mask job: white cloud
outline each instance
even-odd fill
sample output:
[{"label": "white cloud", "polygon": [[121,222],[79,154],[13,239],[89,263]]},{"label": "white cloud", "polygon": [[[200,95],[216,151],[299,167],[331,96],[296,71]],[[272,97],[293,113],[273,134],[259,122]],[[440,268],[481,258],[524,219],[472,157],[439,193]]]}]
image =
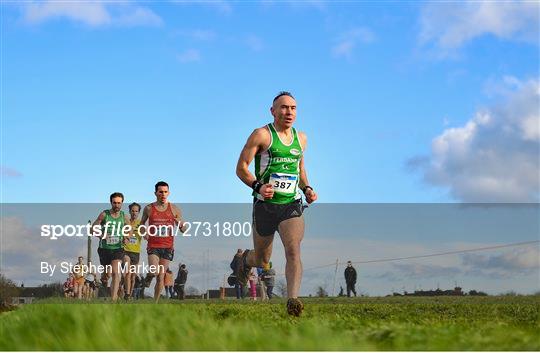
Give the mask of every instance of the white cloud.
[{"label": "white cloud", "polygon": [[420,21],[421,29],[419,39],[421,44],[431,46],[438,51],[441,56],[448,55],[468,42],[478,37],[486,35],[493,35],[499,38],[510,40],[517,40],[538,43],[539,33],[539,3],[534,1],[511,1],[507,2],[491,1],[450,2],[452,3],[430,2],[423,7]]},{"label": "white cloud", "polygon": [[41,261],[57,264],[63,261],[74,261],[78,255],[82,255],[80,247],[80,242],[76,241],[72,238],[66,239],[51,240],[48,238],[41,237],[39,228],[27,226],[22,218],[14,216],[0,218],[1,237],[0,240],[1,243],[2,271],[7,277],[18,282],[45,283],[55,280],[59,280],[62,276],[57,276],[53,279],[47,275],[40,273],[40,265]]},{"label": "white cloud", "polygon": [[462,256],[464,265],[466,265],[475,267],[479,269],[501,269],[507,271],[528,271],[540,268],[540,252],[538,248],[530,247],[520,249],[516,249],[499,254],[494,255],[472,254],[465,254]]},{"label": "white cloud", "polygon": [[200,61],[201,57],[200,53],[198,50],[194,49],[188,49],[177,55],[177,60],[183,63],[195,62]]},{"label": "white cloud", "polygon": [[111,18],[103,3],[97,2],[83,2],[79,3],[73,2],[58,2],[49,1],[41,3],[33,3],[27,4],[24,8],[24,20],[29,23],[36,24],[44,22],[51,19],[64,17],[75,21],[82,22],[91,26],[97,26],[110,24]]},{"label": "white cloud", "polygon": [[506,279],[513,278],[518,274],[527,275],[536,274],[537,278],[540,273],[540,252],[538,248],[530,247],[522,249],[514,249],[498,254],[493,255],[477,254],[462,254],[462,264],[468,268],[464,275],[497,279]]},{"label": "white cloud", "polygon": [[156,14],[150,10],[146,8],[140,7],[133,7],[113,18],[113,21],[117,24],[121,26],[133,27],[136,26],[159,26],[163,24],[162,19]]},{"label": "white cloud", "polygon": [[32,2],[22,6],[23,14],[23,21],[29,24],[37,25],[51,20],[60,19],[68,19],[75,22],[79,22],[92,27],[115,26],[158,26],[162,24],[162,20],[157,14],[146,8],[132,5],[128,3],[114,3],[98,1],[71,1],[67,2],[59,1],[46,1],[42,2]]},{"label": "white cloud", "polygon": [[442,134],[433,139],[430,156],[417,156],[408,161],[409,166],[422,171],[424,180],[428,184],[449,188],[451,195],[456,199],[463,202],[537,202],[540,194],[540,86],[538,81],[532,80],[524,82],[506,79],[513,84],[501,103],[479,111],[464,126],[445,129]]},{"label": "white cloud", "polygon": [[456,267],[452,267],[428,264],[410,263],[397,263],[392,265],[392,270],[376,276],[370,276],[373,278],[386,279],[392,281],[397,281],[405,278],[412,279],[424,279],[444,277],[450,277],[452,278],[462,273],[462,269]]},{"label": "white cloud", "polygon": [[20,218],[11,216],[12,217],[4,217],[0,218],[0,223],[2,231],[2,252],[13,252],[24,251],[28,247],[28,251],[36,251],[37,249],[34,242],[32,243],[31,231],[26,227]]},{"label": "white cloud", "polygon": [[[530,246],[526,247],[513,248],[496,253],[479,251],[459,254],[403,261],[390,262],[386,271],[378,271],[365,277],[377,280],[400,281],[407,279],[412,279],[416,280],[437,278],[438,279],[460,280],[477,278],[492,279],[506,279],[538,274],[540,270],[540,251],[537,247]],[[462,243],[443,244],[451,251],[455,250],[480,248],[495,245],[487,243]]]},{"label": "white cloud", "polygon": [[367,28],[363,27],[358,27],[342,33],[338,36],[336,40],[337,44],[334,45],[331,50],[333,56],[337,58],[344,57],[350,59],[352,56],[354,50],[357,46],[358,43],[370,43],[375,40],[375,36],[372,31]]}]

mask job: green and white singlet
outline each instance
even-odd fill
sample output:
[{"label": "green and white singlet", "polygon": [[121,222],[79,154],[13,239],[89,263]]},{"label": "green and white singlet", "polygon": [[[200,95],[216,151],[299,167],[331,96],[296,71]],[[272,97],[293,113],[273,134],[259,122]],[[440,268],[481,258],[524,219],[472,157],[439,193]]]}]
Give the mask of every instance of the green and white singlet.
[{"label": "green and white singlet", "polygon": [[268,203],[281,204],[285,204],[293,202],[301,198],[298,185],[300,174],[299,164],[302,157],[303,151],[296,129],[292,128],[293,136],[292,142],[287,145],[280,138],[272,123],[266,125],[271,135],[271,143],[268,149],[255,156],[255,173],[257,180],[263,183],[271,183],[274,189],[274,195],[272,199],[265,200],[260,194],[253,192],[253,196]]},{"label": "green and white singlet", "polygon": [[[100,248],[112,250],[121,249],[123,248],[122,235],[122,228],[125,224],[125,215],[123,211],[119,211],[119,216],[116,218],[112,217],[110,210],[105,210],[105,216],[101,224],[102,228],[102,232],[106,235],[105,239],[101,239],[99,245]],[[109,223],[109,227],[105,233],[105,224]],[[113,224],[114,226],[114,233],[113,230]]]}]

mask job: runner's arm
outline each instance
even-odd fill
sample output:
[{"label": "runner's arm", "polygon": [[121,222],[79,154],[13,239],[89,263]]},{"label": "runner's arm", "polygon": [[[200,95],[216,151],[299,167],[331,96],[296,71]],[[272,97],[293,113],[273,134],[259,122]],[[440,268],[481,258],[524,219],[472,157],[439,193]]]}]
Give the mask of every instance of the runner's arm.
[{"label": "runner's arm", "polygon": [[267,131],[262,128],[258,128],[253,131],[242,150],[237,164],[236,171],[237,176],[242,180],[242,182],[251,188],[253,183],[257,179],[249,170],[249,166],[253,160],[256,154],[264,148],[270,143],[270,137]]},{"label": "runner's arm", "polygon": [[[90,230],[92,235],[94,235],[94,226],[97,225],[101,225],[105,216],[105,212],[101,212],[98,216],[97,218],[92,225],[91,230]],[[98,236],[102,236],[100,235],[95,235]]]},{"label": "runner's arm", "polygon": [[[247,185],[251,188],[257,179],[249,170],[249,166],[257,153],[268,147],[271,141],[270,135],[267,129],[263,128],[257,128],[249,137],[241,153],[237,164],[236,173],[239,178]],[[258,190],[259,194],[266,199],[271,199],[274,193],[272,185],[268,183],[262,185]]]},{"label": "runner's arm", "polygon": [[[141,220],[140,225],[145,225],[148,219],[149,215],[149,208],[151,207],[150,203],[149,205],[146,205],[143,211],[142,217]],[[147,240],[148,240],[149,236],[147,233],[144,235],[144,239]]]},{"label": "runner's arm", "polygon": [[[303,150],[302,157],[299,164],[300,174],[299,186],[301,190],[310,185],[308,181],[306,169],[305,170],[304,156],[307,146],[307,136],[303,132],[299,132],[299,137]],[[305,194],[306,200],[309,204],[317,200],[317,195],[315,191],[310,188],[306,189]]]},{"label": "runner's arm", "polygon": [[143,213],[141,219],[140,225],[145,225],[145,224],[147,221],[149,216],[148,211],[151,205],[147,205],[143,210]]},{"label": "runner's arm", "polygon": [[175,218],[175,222],[180,228],[180,230],[183,234],[186,230],[186,223],[182,221],[182,213],[179,207],[171,203],[173,214]]}]

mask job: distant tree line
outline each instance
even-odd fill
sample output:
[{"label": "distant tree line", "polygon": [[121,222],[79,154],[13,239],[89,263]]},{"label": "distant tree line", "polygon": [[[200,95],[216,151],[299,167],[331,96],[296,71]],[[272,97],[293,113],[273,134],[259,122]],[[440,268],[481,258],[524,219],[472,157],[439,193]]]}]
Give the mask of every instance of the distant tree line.
[{"label": "distant tree line", "polygon": [[17,297],[26,297],[45,298],[49,297],[62,296],[63,291],[62,284],[58,282],[48,284],[44,284],[36,287],[24,287],[24,285],[18,287],[15,282],[8,278],[3,274],[0,273],[0,311],[9,310],[12,302],[12,298]]}]

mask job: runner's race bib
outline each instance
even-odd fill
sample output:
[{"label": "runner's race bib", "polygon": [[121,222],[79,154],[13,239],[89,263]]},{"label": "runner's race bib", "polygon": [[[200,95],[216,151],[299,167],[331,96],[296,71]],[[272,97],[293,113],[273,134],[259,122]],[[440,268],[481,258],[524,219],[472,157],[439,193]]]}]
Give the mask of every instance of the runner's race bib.
[{"label": "runner's race bib", "polygon": [[128,240],[129,244],[137,244],[137,237],[129,237]]},{"label": "runner's race bib", "polygon": [[121,233],[120,226],[121,228],[121,223],[115,222],[106,222],[111,225],[111,227],[107,232],[105,239],[105,243],[108,245],[116,245],[120,243],[121,241]]},{"label": "runner's race bib", "polygon": [[296,192],[296,185],[298,180],[298,176],[293,174],[275,173],[271,173],[269,183],[273,186],[274,192],[288,194],[292,194]]},{"label": "runner's race bib", "polygon": [[115,245],[119,243],[120,242],[120,238],[121,237],[112,235],[113,236],[107,236],[106,239],[106,244],[109,245]]}]

